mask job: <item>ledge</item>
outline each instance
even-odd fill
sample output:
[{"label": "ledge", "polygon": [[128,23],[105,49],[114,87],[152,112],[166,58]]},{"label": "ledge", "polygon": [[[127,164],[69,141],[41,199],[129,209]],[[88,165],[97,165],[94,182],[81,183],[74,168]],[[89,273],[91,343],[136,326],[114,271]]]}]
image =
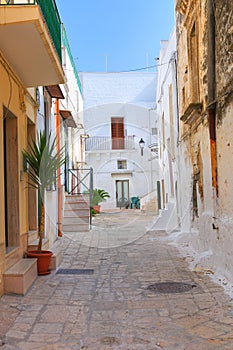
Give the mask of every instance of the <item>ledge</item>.
[{"label": "ledge", "polygon": [[121,171],[120,169],[119,171],[111,172],[111,176],[124,175],[128,175],[133,176],[133,171],[129,170]]},{"label": "ledge", "polygon": [[186,109],[184,113],[181,117],[180,119],[186,124],[192,125],[191,124],[201,115],[202,107],[202,103],[190,103]]}]

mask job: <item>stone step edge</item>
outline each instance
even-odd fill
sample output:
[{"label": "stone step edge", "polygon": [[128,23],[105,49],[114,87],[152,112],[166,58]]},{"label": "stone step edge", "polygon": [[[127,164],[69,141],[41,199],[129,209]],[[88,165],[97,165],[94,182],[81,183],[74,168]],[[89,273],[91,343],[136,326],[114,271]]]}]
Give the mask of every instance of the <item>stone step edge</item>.
[{"label": "stone step edge", "polygon": [[[38,239],[34,240],[35,241],[29,243],[27,247],[28,250],[33,250],[37,249],[38,244],[39,240],[40,239]],[[49,243],[49,239],[47,238],[43,238],[42,243],[42,249],[47,250]]]},{"label": "stone step edge", "polygon": [[13,266],[3,273],[4,283],[4,292],[7,293],[12,293],[16,294],[25,295],[28,290],[31,286],[35,280],[37,276],[37,259],[21,259],[15,264]]}]

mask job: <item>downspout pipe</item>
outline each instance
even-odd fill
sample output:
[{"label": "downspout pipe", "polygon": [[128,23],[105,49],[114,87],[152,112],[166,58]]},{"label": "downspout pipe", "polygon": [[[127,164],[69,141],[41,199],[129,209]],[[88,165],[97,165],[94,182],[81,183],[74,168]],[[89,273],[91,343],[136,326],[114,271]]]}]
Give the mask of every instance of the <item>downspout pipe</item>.
[{"label": "downspout pipe", "polygon": [[[57,206],[58,214],[57,233],[58,237],[62,237],[62,198],[61,179],[61,172],[60,168],[58,168],[57,173],[57,188],[58,202]],[[55,122],[56,128],[56,137],[57,143],[56,148],[57,146],[57,152],[61,151],[60,150],[60,122],[59,103],[59,99],[56,99],[55,106],[55,110],[56,118]]]},{"label": "downspout pipe", "polygon": [[207,0],[207,7],[208,19],[207,23],[208,33],[208,54],[207,58],[208,62],[208,103],[207,108],[209,127],[210,147],[211,161],[212,181],[212,185],[215,189],[217,195],[218,193],[217,170],[217,164],[216,141],[216,101],[215,103],[216,97],[216,64],[215,57],[216,59],[215,42],[215,17],[214,0]]}]

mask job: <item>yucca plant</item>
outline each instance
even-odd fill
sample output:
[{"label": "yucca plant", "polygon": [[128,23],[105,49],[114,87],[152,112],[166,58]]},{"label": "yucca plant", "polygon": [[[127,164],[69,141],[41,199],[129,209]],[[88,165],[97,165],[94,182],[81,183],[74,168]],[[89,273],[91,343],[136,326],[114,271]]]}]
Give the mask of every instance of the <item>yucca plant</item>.
[{"label": "yucca plant", "polygon": [[38,213],[39,211],[38,220],[38,226],[39,240],[37,250],[40,254],[42,250],[42,241],[44,234],[44,219],[45,215],[44,206],[45,193],[46,189],[53,185],[56,181],[57,177],[57,171],[65,162],[64,148],[56,152],[56,137],[52,141],[50,133],[47,139],[45,132],[41,132],[37,134],[37,143],[33,139],[29,146],[28,150],[23,150],[23,155],[24,161],[28,164],[29,168],[28,170],[29,186],[32,186],[38,189]]},{"label": "yucca plant", "polygon": [[102,202],[106,200],[106,198],[110,198],[110,197],[109,193],[102,189],[99,189],[95,188],[92,193],[92,206],[98,205],[101,201]]}]

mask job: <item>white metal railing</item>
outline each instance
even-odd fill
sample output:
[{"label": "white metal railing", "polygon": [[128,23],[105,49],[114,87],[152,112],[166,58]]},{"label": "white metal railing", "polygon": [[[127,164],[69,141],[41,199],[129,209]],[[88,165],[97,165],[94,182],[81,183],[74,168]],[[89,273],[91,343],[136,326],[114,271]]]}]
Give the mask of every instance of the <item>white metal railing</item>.
[{"label": "white metal railing", "polygon": [[121,149],[131,150],[135,149],[134,135],[130,136],[127,136],[123,138],[112,138],[108,136],[96,136],[87,138],[85,142],[85,150],[88,151],[110,150],[114,150]]}]

